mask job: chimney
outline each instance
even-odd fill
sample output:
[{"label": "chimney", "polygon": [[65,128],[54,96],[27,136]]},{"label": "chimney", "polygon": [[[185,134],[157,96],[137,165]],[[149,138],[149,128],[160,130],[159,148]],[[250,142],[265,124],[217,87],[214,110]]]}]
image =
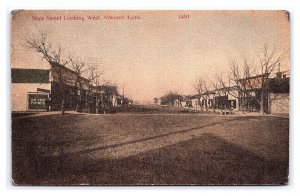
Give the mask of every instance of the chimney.
[{"label": "chimney", "polygon": [[281,79],[282,78],[282,74],[280,70],[280,62],[278,65],[278,72],[276,74],[277,79]]}]

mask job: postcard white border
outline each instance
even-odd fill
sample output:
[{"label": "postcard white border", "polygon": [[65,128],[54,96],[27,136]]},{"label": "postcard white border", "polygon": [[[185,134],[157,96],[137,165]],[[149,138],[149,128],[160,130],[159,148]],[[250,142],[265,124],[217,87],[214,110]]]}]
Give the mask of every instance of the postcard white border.
[{"label": "postcard white border", "polygon": [[[185,1],[175,0],[170,1],[156,0],[105,0],[101,1],[91,0],[46,0],[42,1],[32,0],[1,0],[0,5],[1,10],[0,15],[1,20],[0,59],[1,63],[0,80],[1,90],[5,95],[0,96],[1,120],[1,135],[0,139],[1,151],[1,162],[0,160],[1,172],[0,185],[1,195],[13,195],[17,194],[40,195],[66,194],[79,195],[86,194],[97,195],[107,193],[117,195],[144,195],[169,194],[174,195],[191,194],[228,195],[232,196],[237,195],[259,195],[266,194],[274,196],[279,195],[293,195],[300,190],[299,171],[299,133],[300,127],[299,104],[299,88],[296,87],[299,82],[300,74],[299,49],[300,45],[299,40],[300,36],[300,3],[296,0],[244,0],[240,1],[236,0],[183,0]],[[290,181],[288,186],[238,186],[218,187],[214,186],[208,187],[204,186],[188,187],[130,187],[16,187],[12,186],[10,180],[11,175],[10,136],[10,126],[11,122],[10,117],[10,72],[9,68],[10,64],[10,11],[15,9],[78,9],[85,10],[94,9],[99,10],[103,9],[140,10],[180,10],[184,9],[201,10],[212,10],[221,9],[238,10],[242,9],[247,10],[268,10],[272,9],[277,10],[288,10],[291,14],[291,97],[290,107],[291,111],[290,122]]]}]

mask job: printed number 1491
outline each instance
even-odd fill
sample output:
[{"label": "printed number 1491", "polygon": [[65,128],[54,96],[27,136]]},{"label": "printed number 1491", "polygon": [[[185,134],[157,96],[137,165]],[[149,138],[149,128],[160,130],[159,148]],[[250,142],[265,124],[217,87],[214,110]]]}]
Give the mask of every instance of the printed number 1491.
[{"label": "printed number 1491", "polygon": [[190,17],[190,15],[188,14],[181,14],[180,16],[179,14],[179,19],[189,19]]}]

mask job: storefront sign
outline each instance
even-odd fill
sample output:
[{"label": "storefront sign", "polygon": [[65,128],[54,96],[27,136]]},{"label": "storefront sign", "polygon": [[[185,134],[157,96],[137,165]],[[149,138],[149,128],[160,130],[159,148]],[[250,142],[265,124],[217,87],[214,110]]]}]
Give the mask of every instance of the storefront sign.
[{"label": "storefront sign", "polygon": [[29,110],[33,110],[46,111],[48,106],[47,105],[48,94],[40,94],[37,93],[33,94],[28,94],[28,108]]}]

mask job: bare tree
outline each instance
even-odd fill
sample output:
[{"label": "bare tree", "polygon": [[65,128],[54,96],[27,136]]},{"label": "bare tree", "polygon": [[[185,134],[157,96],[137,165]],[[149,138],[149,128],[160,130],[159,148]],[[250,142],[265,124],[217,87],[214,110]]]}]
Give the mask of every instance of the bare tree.
[{"label": "bare tree", "polygon": [[198,103],[201,111],[203,111],[203,107],[201,101],[203,100],[200,98],[203,98],[203,95],[206,89],[205,86],[206,88],[206,83],[204,79],[204,78],[199,76],[196,81],[194,85],[194,87],[198,95]]},{"label": "bare tree", "polygon": [[77,98],[76,109],[77,112],[82,112],[83,93],[80,91],[83,89],[83,85],[89,85],[88,81],[82,77],[83,73],[87,71],[88,70],[87,67],[86,62],[83,60],[79,60],[74,58],[70,56],[69,58],[69,62],[70,60],[72,70],[75,72],[74,85],[74,94],[76,95],[78,95],[79,92],[79,97],[77,96],[75,97]]},{"label": "bare tree", "polygon": [[[265,97],[268,84],[268,79],[270,75],[274,70],[275,67],[279,65],[281,61],[286,57],[287,51],[282,50],[274,44],[271,49],[266,43],[258,57],[258,64],[256,67],[254,61],[251,64],[249,58],[244,57],[240,63],[233,59],[234,60],[229,61],[229,76],[231,83],[234,83],[239,92],[238,96],[232,95],[239,99],[241,108],[244,113],[244,107],[250,108],[252,100],[259,104],[259,110],[261,114],[264,114]],[[251,92],[259,93],[259,97],[250,95]],[[261,70],[258,74],[254,71],[257,66]]]},{"label": "bare tree", "polygon": [[[96,65],[90,65],[88,69],[88,78],[90,82],[88,93],[89,100],[88,101],[90,113],[92,112],[92,108],[94,104],[95,106],[95,111],[97,114],[101,112],[100,111],[102,106],[101,106],[102,104],[104,108],[108,103],[105,101],[107,100],[106,98],[111,96],[111,93],[113,93],[109,90],[105,91],[104,88],[105,86],[106,88],[109,84],[109,82],[101,82],[101,77],[104,73],[104,71],[98,69]],[[94,100],[93,101],[93,96],[96,99]],[[96,101],[95,102],[95,103],[92,102]]]},{"label": "bare tree", "polygon": [[[216,74],[215,78],[215,82],[213,84],[215,91],[218,96],[214,98],[218,100],[215,100],[215,101],[218,107],[219,110],[220,108],[221,113],[227,114],[228,104],[228,94],[230,90],[225,84],[224,80],[223,79],[223,75],[221,72],[220,74]],[[223,108],[224,106],[224,110],[223,112]]]},{"label": "bare tree", "polygon": [[161,97],[160,96],[161,101],[161,105],[165,105],[170,104],[173,106],[174,106],[175,102],[174,96],[172,92],[170,91],[169,93]]},{"label": "bare tree", "polygon": [[[58,81],[59,90],[58,92],[60,96],[59,96],[61,100],[60,99],[61,114],[63,115],[65,112],[65,102],[67,98],[68,95],[67,90],[67,85],[71,83],[72,81],[72,76],[70,76],[66,66],[69,62],[69,60],[65,60],[62,53],[62,48],[59,46],[55,47],[54,48],[52,44],[48,39],[47,34],[44,32],[40,31],[38,35],[27,39],[26,43],[28,48],[42,55],[42,59],[44,59],[50,64],[52,72],[52,76],[57,83]],[[62,165],[65,160],[64,151],[64,145],[60,145],[59,149],[60,157],[59,155],[59,160]]]},{"label": "bare tree", "polygon": [[[203,94],[204,99],[208,100],[207,101],[205,105],[206,109],[206,111],[208,111],[208,107],[212,107],[213,111],[211,112],[215,113],[215,92],[214,92],[210,90],[213,87],[210,85],[209,87],[209,84],[214,84],[208,79],[206,79],[204,85],[204,96]],[[212,94],[212,98],[211,96]]]},{"label": "bare tree", "polygon": [[56,47],[53,47],[52,43],[48,40],[47,34],[44,32],[40,31],[38,35],[36,36],[32,36],[31,38],[27,39],[27,47],[32,50],[42,55],[42,59],[45,59],[51,66],[52,72],[53,70],[53,75],[57,80],[59,84],[60,88],[61,102],[61,114],[65,114],[65,102],[67,98],[66,89],[67,89],[67,85],[69,78],[66,74],[65,66],[69,63],[69,61],[64,59],[62,53],[62,49],[60,46]]},{"label": "bare tree", "polygon": [[183,106],[182,105],[183,96],[181,92],[176,91],[174,92],[173,92],[175,99],[176,103],[177,101],[177,106],[178,108]]},{"label": "bare tree", "polygon": [[260,82],[261,82],[260,97],[260,111],[263,116],[264,112],[264,107],[265,103],[264,102],[264,98],[267,88],[267,84],[270,73],[271,74],[275,67],[279,65],[281,61],[285,58],[288,52],[287,50],[279,48],[275,43],[271,49],[268,45],[269,44],[265,44],[260,55],[259,56],[259,66],[261,70],[261,74],[262,76]]},{"label": "bare tree", "polygon": [[181,93],[174,91],[170,91],[170,92],[160,98],[161,99],[161,103],[162,105],[167,104],[171,104],[173,107],[177,105],[177,107],[181,107],[182,105],[181,103],[183,99],[183,97]]},{"label": "bare tree", "polygon": [[230,60],[228,64],[229,64],[229,76],[228,74],[229,80],[229,87],[232,83],[237,90],[238,88],[238,94],[233,91],[229,91],[228,93],[239,100],[239,104],[238,105],[240,111],[241,109],[243,113],[244,112],[244,108],[245,100],[247,94],[246,89],[247,86],[250,87],[250,82],[246,79],[251,77],[251,70],[248,58],[244,57],[242,63],[238,63],[235,59]]},{"label": "bare tree", "polygon": [[206,111],[208,111],[210,100],[210,96],[211,92],[210,94],[209,90],[206,80],[204,80],[203,89],[203,93],[204,91],[203,95],[204,101],[205,99],[205,104],[204,104]]},{"label": "bare tree", "polygon": [[[93,108],[94,104],[94,98],[93,94],[95,94],[97,90],[97,87],[100,75],[97,73],[97,69],[96,66],[92,65],[88,67],[88,78],[90,82],[88,89],[88,96],[87,104],[88,102],[89,113],[92,113]],[[97,97],[95,97],[96,99],[96,105],[97,103]],[[97,109],[97,104],[96,107]]]},{"label": "bare tree", "polygon": [[154,104],[158,104],[159,99],[156,97],[153,98]]},{"label": "bare tree", "polygon": [[[117,86],[113,85],[108,82],[102,82],[101,87],[101,92],[102,90],[101,97],[101,102],[103,111],[105,114],[105,110],[108,109],[112,109],[114,105],[114,96],[120,95],[119,94],[117,88]],[[125,106],[128,106],[128,102],[129,100],[130,99],[126,98],[125,103],[127,100],[127,105]]]}]

